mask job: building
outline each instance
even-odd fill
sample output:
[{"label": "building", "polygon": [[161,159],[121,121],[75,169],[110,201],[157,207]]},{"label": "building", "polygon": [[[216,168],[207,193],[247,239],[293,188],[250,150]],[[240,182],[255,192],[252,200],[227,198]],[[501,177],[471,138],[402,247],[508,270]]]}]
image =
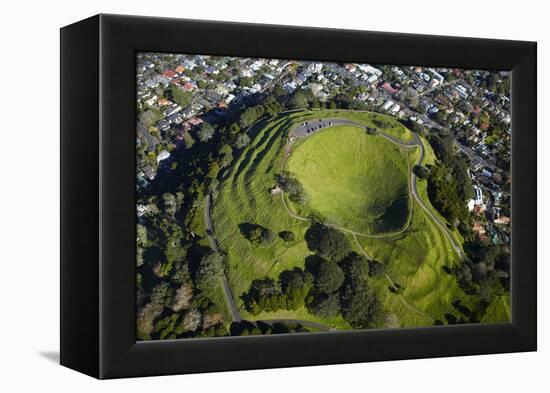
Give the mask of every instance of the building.
[{"label": "building", "polygon": [[170,157],[170,153],[168,151],[164,150],[162,150],[157,157],[157,163],[159,163],[164,160],[169,158]]},{"label": "building", "polygon": [[433,78],[432,81],[435,80],[437,81],[437,84],[442,84],[445,78],[434,69],[432,68],[428,68],[428,70],[432,75]]},{"label": "building", "polygon": [[485,211],[485,207],[482,189],[479,186],[475,185],[473,186],[474,192],[474,198],[469,201],[467,206],[470,212],[474,211],[477,214],[483,213]]},{"label": "building", "polygon": [[467,90],[464,86],[460,85],[458,85],[454,87],[455,90],[459,95],[462,99],[464,99],[468,98],[468,94]]},{"label": "building", "polygon": [[375,74],[373,74],[369,76],[366,81],[368,84],[372,84],[376,82],[378,80],[378,76]]},{"label": "building", "polygon": [[389,93],[393,95],[393,94],[397,94],[400,90],[397,89],[391,86],[392,85],[388,82],[384,82],[381,86],[381,88],[385,90]]},{"label": "building", "polygon": [[397,104],[393,104],[395,105],[391,108],[390,113],[395,114],[400,111],[400,106]]},{"label": "building", "polygon": [[163,76],[169,79],[173,79],[177,77],[178,76],[177,73],[171,70],[167,70],[162,73]]},{"label": "building", "polygon": [[393,101],[389,100],[383,105],[383,109],[385,110],[389,110],[394,104]]},{"label": "building", "polygon": [[482,175],[486,177],[487,178],[491,178],[493,175],[490,171],[484,168],[482,171]]}]

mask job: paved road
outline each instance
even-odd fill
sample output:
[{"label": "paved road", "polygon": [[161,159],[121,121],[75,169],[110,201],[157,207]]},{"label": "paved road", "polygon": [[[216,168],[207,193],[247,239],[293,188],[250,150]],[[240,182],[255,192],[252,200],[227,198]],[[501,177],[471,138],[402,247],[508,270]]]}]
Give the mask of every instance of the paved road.
[{"label": "paved road", "polygon": [[[233,322],[238,322],[242,321],[242,317],[239,312],[226,276],[225,272],[220,278],[226,303]],[[214,235],[210,214],[211,202],[211,196],[208,194],[205,200],[204,219],[207,230],[206,234],[211,248],[214,252],[220,252]],[[300,324],[305,327],[311,327],[326,331],[332,331],[336,329],[317,323],[305,320],[291,319],[275,319],[271,320],[261,320],[265,323],[270,324],[278,322],[281,323],[287,323]]]},{"label": "paved road", "polygon": [[[307,124],[302,123],[290,131],[290,135],[299,138],[305,138],[320,130],[333,126],[346,124],[361,127],[366,127],[360,123],[345,119],[333,118],[326,118],[307,122]],[[437,217],[432,212],[425,204],[421,197],[418,195],[416,177],[411,167],[411,173],[409,189],[414,198],[420,206],[438,226],[450,242],[454,250],[462,261],[468,260],[466,256],[444,223]],[[413,132],[413,141],[405,142],[382,132],[378,131],[377,134],[396,144],[407,148],[420,147],[420,154],[415,164],[416,165],[420,164],[423,160],[425,155],[425,149],[421,140],[417,134]],[[331,225],[336,228],[355,235],[374,237],[382,237],[393,236],[396,234],[380,235],[382,236],[364,234],[347,229]],[[284,206],[292,217],[305,221],[307,218],[298,216],[290,211],[281,192]]]},{"label": "paved road", "polygon": [[148,151],[154,151],[157,144],[157,143],[156,139],[151,135],[145,126],[142,122],[138,121],[137,124],[137,129],[138,135],[142,140],[146,141],[148,147],[147,148]]},{"label": "paved road", "polygon": [[[381,89],[378,89],[374,92],[376,97],[381,97],[386,100],[390,100],[400,105],[401,109],[410,116],[415,116],[423,121],[425,125],[429,126],[436,129],[444,131],[452,135],[453,131],[436,122],[425,114],[420,113],[412,109],[403,101],[397,97]],[[464,145],[457,141],[454,142],[462,152],[467,155],[471,162],[475,165],[480,164],[489,168],[494,172],[498,168],[493,163],[489,162],[475,152],[469,147]],[[334,70],[341,75],[352,78],[358,86],[364,84],[342,66],[338,66],[332,70]]]},{"label": "paved road", "polygon": [[[240,322],[242,319],[235,301],[228,281],[224,272],[220,278],[222,286],[224,295],[227,305],[229,311],[233,322]],[[204,220],[207,230],[206,234],[211,248],[215,253],[219,252],[216,240],[213,234],[213,230],[210,213],[210,206],[211,198],[209,194],[205,198]]]},{"label": "paved road", "polygon": [[[467,258],[462,249],[454,238],[449,230],[443,222],[437,217],[434,214],[425,204],[418,194],[417,189],[417,183],[416,181],[417,177],[412,171],[411,182],[410,187],[412,192],[415,199],[421,207],[432,219],[439,227],[450,242],[454,250],[462,261],[466,261]],[[416,133],[413,133],[415,141],[420,148],[420,154],[418,159],[415,165],[419,165],[423,160],[425,155],[425,149],[423,143]]]}]

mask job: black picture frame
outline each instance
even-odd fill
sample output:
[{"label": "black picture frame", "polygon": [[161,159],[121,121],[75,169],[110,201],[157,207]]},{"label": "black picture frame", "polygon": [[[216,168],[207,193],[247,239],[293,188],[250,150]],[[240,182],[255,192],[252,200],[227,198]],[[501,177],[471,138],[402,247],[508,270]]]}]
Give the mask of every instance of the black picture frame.
[{"label": "black picture frame", "polygon": [[[61,29],[61,364],[97,378],[110,378],[343,363],[527,351],[535,351],[537,346],[536,305],[536,43],[515,41],[308,28],[114,15],[98,15]],[[135,167],[135,55],[142,51],[404,65],[423,65],[512,71],[512,224],[511,323],[487,324],[265,336],[136,342],[135,321]]]}]

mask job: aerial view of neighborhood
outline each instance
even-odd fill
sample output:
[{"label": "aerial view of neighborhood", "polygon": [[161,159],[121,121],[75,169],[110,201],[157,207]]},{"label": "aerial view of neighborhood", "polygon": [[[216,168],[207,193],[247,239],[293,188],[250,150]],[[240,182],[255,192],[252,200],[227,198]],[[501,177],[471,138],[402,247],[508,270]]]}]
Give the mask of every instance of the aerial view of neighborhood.
[{"label": "aerial view of neighborhood", "polygon": [[409,65],[391,65],[152,53],[137,53],[136,93],[137,307],[136,323],[138,340],[153,340],[260,335],[504,322],[510,321],[510,151],[511,146],[510,73],[496,70],[472,70]]}]

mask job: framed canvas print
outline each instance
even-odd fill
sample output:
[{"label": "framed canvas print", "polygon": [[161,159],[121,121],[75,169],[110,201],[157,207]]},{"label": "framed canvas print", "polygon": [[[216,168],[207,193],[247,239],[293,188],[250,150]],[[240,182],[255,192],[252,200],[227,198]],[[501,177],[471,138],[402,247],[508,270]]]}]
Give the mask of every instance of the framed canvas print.
[{"label": "framed canvas print", "polygon": [[526,42],[106,15],[99,15],[61,29],[61,364],[98,378],[107,378],[511,352],[536,350],[536,43]]}]

